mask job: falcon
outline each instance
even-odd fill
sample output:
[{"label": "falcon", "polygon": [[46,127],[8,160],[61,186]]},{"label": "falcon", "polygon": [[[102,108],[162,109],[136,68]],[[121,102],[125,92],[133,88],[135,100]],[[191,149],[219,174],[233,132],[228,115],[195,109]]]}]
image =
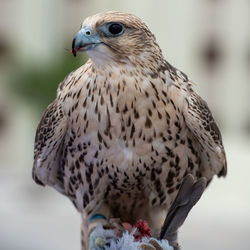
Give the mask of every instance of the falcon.
[{"label": "falcon", "polygon": [[146,25],[136,16],[121,12],[107,12],[97,14],[85,19],[80,30],[73,39],[72,50],[73,55],[83,51],[87,52],[89,59],[85,64],[68,75],[59,85],[56,99],[46,109],[38,126],[36,134],[34,152],[33,178],[38,184],[51,186],[71,200],[82,216],[82,234],[83,249],[88,249],[88,239],[93,221],[104,221],[103,218],[118,218],[133,225],[138,220],[147,220],[153,235],[157,235],[169,208],[174,200],[185,176],[190,174],[197,180],[204,176],[209,184],[214,175],[225,176],[227,171],[225,154],[220,132],[206,103],[193,89],[193,84],[186,75],[165,60],[154,36]]}]

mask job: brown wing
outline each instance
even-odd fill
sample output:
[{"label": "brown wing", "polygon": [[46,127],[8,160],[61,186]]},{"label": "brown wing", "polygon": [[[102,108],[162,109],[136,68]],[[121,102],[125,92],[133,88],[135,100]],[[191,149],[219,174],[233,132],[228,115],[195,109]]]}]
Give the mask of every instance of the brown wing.
[{"label": "brown wing", "polygon": [[202,157],[201,157],[204,168],[202,171],[207,172],[211,170],[213,174],[217,174],[219,176],[225,176],[227,172],[227,165],[225,153],[223,145],[222,140],[221,134],[216,123],[215,122],[210,110],[204,100],[194,92],[190,90],[190,94],[187,98],[187,105],[185,105],[184,114],[185,120],[187,125],[189,129],[197,140],[199,141]]},{"label": "brown wing", "polygon": [[64,193],[63,184],[63,177],[62,179],[63,170],[61,164],[61,153],[63,145],[63,141],[65,134],[67,126],[67,122],[61,106],[57,100],[50,104],[44,113],[40,122],[37,129],[36,133],[34,151],[33,175],[33,179],[39,184],[44,185],[49,185],[54,187],[60,192]]}]

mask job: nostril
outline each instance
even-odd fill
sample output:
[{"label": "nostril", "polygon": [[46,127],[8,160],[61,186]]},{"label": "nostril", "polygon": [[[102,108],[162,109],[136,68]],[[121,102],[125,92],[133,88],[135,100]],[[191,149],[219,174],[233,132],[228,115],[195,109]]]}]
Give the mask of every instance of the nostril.
[{"label": "nostril", "polygon": [[86,31],[85,34],[89,36],[91,34],[90,31]]}]

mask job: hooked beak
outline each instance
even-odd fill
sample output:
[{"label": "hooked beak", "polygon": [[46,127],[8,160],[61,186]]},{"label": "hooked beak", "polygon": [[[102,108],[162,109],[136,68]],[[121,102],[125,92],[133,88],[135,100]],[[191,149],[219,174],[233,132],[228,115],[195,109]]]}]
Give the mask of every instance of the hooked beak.
[{"label": "hooked beak", "polygon": [[89,50],[98,45],[102,43],[99,38],[98,34],[94,33],[93,32],[91,28],[87,26],[84,26],[75,36],[72,43],[72,52],[75,57],[76,55],[76,53],[80,51],[80,52]]}]

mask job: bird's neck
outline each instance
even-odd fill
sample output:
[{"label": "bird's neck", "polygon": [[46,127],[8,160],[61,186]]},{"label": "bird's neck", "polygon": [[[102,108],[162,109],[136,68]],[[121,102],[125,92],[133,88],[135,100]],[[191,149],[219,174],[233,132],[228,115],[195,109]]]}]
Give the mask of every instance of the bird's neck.
[{"label": "bird's neck", "polygon": [[94,69],[98,74],[102,73],[109,74],[117,73],[126,71],[130,72],[139,73],[143,75],[156,75],[160,70],[165,61],[163,57],[162,53],[158,45],[155,42],[155,46],[150,47],[143,50],[137,53],[123,54],[114,53],[106,46],[97,46],[96,48],[92,49],[87,52],[90,58],[89,61]]},{"label": "bird's neck", "polygon": [[98,60],[91,58],[89,60],[90,66],[91,64],[92,71],[97,73],[98,75],[102,75],[107,77],[114,76],[128,75],[131,76],[141,76],[148,77],[150,76],[154,78],[162,71],[162,67],[165,63],[165,60],[161,57],[155,57],[147,58],[141,57],[133,58],[129,57],[123,60],[117,61],[112,60],[112,61],[107,60],[103,60],[99,58]]}]

